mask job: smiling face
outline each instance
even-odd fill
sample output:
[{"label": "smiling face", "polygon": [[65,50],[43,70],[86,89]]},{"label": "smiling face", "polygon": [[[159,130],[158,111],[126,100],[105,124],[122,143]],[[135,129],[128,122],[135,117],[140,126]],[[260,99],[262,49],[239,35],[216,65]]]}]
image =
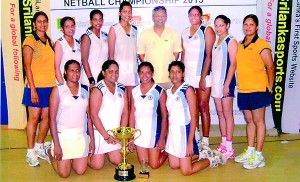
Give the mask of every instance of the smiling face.
[{"label": "smiling face", "polygon": [[132,8],[129,6],[124,6],[122,10],[121,11],[120,13],[119,11],[119,16],[120,16],[122,21],[129,22],[132,18]]},{"label": "smiling face", "polygon": [[41,32],[46,32],[48,27],[48,19],[43,15],[39,15],[36,19],[36,20],[33,24],[36,29],[36,31]]},{"label": "smiling face", "polygon": [[152,17],[152,19],[154,23],[155,26],[164,26],[167,20],[167,16],[166,11],[162,10],[157,10],[159,11],[155,11]]},{"label": "smiling face", "polygon": [[77,64],[77,63],[73,63],[69,65],[67,70],[65,72],[66,77],[67,81],[73,82],[76,83],[79,81],[80,75],[80,65]]},{"label": "smiling face", "polygon": [[244,21],[243,25],[243,29],[246,36],[252,36],[256,35],[256,31],[258,30],[258,27],[254,20],[252,18],[248,18]]},{"label": "smiling face", "polygon": [[169,72],[169,76],[171,81],[174,85],[181,84],[182,84],[184,76],[185,76],[183,71],[179,66],[175,65],[171,67]]},{"label": "smiling face", "polygon": [[226,35],[228,34],[229,24],[227,26],[222,18],[217,18],[214,23],[215,30],[218,36],[221,37],[223,36],[221,35]]},{"label": "smiling face", "polygon": [[69,36],[73,36],[75,32],[75,25],[73,21],[71,20],[66,20],[62,28],[62,30],[64,34],[65,35]]},{"label": "smiling face", "polygon": [[139,72],[138,72],[141,83],[141,84],[145,84],[153,82],[152,81],[153,73],[149,66],[142,66],[141,68],[140,66]]},{"label": "smiling face", "polygon": [[96,14],[94,14],[92,20],[90,22],[92,27],[98,30],[100,30],[102,27],[104,21],[102,15],[98,13]]},{"label": "smiling face", "polygon": [[201,17],[202,19],[200,12],[196,9],[192,9],[189,14],[188,17],[189,15],[189,20],[192,26],[193,25],[200,25],[201,23]]},{"label": "smiling face", "polygon": [[109,67],[109,68],[104,71],[102,71],[103,77],[104,75],[104,80],[107,82],[114,83],[118,80],[119,74],[119,69],[117,65],[115,64],[111,64]]}]

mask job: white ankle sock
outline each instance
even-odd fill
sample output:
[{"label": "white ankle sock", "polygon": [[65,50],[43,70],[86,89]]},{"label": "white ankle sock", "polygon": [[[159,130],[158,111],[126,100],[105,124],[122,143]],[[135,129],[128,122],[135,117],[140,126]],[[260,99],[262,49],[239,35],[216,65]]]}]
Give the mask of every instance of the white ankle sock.
[{"label": "white ankle sock", "polygon": [[232,140],[226,140],[226,145],[225,145],[227,150],[230,151],[232,151]]},{"label": "white ankle sock", "polygon": [[35,152],[34,151],[34,149],[27,149],[27,153]]},{"label": "white ankle sock", "polygon": [[222,136],[222,142],[223,146],[226,146],[226,136]]},{"label": "white ankle sock", "polygon": [[255,155],[258,157],[260,157],[262,154],[262,152],[255,151]]},{"label": "white ankle sock", "polygon": [[255,152],[255,147],[252,147],[248,146],[248,152],[252,154]]},{"label": "white ankle sock", "polygon": [[202,139],[202,143],[207,144],[205,145],[209,146],[209,137],[203,137]]},{"label": "white ankle sock", "polygon": [[35,143],[34,149],[37,150],[38,149],[42,149],[43,147],[43,143]]}]

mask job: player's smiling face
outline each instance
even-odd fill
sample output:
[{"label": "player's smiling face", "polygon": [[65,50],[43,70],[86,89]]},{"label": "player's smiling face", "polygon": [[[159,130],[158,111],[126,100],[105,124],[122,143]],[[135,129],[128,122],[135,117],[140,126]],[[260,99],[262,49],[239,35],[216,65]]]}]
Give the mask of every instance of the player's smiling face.
[{"label": "player's smiling face", "polygon": [[118,80],[119,74],[119,69],[117,65],[115,64],[111,64],[109,67],[109,68],[104,71],[102,71],[102,75],[103,74],[105,80],[109,82],[114,83]]},{"label": "player's smiling face", "polygon": [[122,21],[129,22],[132,18],[132,8],[129,6],[124,6],[120,13],[119,14],[120,16]]},{"label": "player's smiling face", "polygon": [[64,24],[64,26],[62,28],[63,33],[68,36],[73,36],[75,32],[75,25],[73,21],[71,20],[67,20]]},{"label": "player's smiling face", "polygon": [[93,17],[91,21],[91,26],[96,29],[100,30],[103,24],[103,20],[104,21],[102,16],[100,15],[102,14],[96,14],[94,15],[93,16]]},{"label": "player's smiling face", "polygon": [[80,66],[78,64],[74,63],[73,63],[69,65],[68,68],[65,73],[66,75],[67,81],[76,82],[78,82],[80,77]]},{"label": "player's smiling face", "polygon": [[189,14],[189,20],[192,26],[193,25],[200,25],[201,23],[201,16],[200,12],[196,9],[192,9]]},{"label": "player's smiling face", "polygon": [[139,73],[139,77],[142,84],[146,84],[152,82],[152,78],[153,74],[152,70],[147,66],[142,66],[140,69],[138,75]]}]

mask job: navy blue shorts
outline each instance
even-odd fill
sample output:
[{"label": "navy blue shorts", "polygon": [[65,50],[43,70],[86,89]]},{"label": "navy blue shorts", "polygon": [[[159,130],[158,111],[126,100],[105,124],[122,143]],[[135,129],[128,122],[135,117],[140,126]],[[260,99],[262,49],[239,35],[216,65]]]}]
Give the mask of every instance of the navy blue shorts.
[{"label": "navy blue shorts", "polygon": [[238,93],[237,102],[238,102],[238,106],[240,110],[253,110],[261,108],[270,105],[272,101],[272,95],[268,90],[265,92],[261,92],[243,93]]},{"label": "navy blue shorts", "polygon": [[31,101],[31,92],[30,88],[26,87],[25,86],[24,91],[22,103],[23,104],[26,106],[41,108],[49,107],[49,98],[52,91],[53,87],[40,88],[36,88],[37,94],[38,94],[39,102],[38,104],[33,104]]}]

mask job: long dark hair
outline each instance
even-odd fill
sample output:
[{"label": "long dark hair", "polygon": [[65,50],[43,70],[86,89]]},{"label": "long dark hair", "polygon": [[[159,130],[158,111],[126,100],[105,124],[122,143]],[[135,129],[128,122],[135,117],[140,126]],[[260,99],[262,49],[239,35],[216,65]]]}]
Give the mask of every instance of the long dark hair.
[{"label": "long dark hair", "polygon": [[103,70],[105,72],[108,68],[109,70],[109,67],[113,64],[115,64],[119,69],[119,66],[117,62],[113,60],[108,60],[104,62],[102,66],[102,69],[98,76],[97,81],[98,82],[102,80],[103,78],[104,80],[104,75],[102,73]]}]

